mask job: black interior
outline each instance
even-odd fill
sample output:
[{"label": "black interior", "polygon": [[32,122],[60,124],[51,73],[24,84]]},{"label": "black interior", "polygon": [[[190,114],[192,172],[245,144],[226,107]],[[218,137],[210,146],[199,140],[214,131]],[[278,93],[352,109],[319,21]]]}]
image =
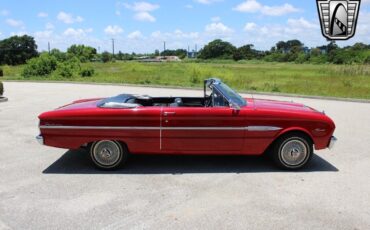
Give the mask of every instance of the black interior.
[{"label": "black interior", "polygon": [[137,95],[123,94],[117,96],[104,99],[98,102],[98,107],[106,107],[107,103],[108,104],[114,103],[108,108],[115,108],[116,105],[118,109],[119,108],[123,108],[118,105],[123,104],[135,104],[143,106],[149,106],[180,107],[210,107],[213,105],[213,101],[211,100],[211,96],[206,96],[206,98],[202,97],[154,97]]},{"label": "black interior", "polygon": [[134,103],[139,104],[143,106],[155,106],[176,107],[205,107],[206,105],[205,100],[204,98],[196,97],[175,97],[177,98],[169,97],[157,97],[153,98],[147,98],[143,99],[139,98],[132,98],[127,101],[127,103]]}]

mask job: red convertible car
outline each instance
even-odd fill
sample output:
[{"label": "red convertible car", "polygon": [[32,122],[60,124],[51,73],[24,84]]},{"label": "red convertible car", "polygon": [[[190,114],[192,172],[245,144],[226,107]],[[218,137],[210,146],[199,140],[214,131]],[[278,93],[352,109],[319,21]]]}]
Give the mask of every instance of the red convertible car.
[{"label": "red convertible car", "polygon": [[102,169],[111,169],[116,168],[127,161],[129,154],[211,154],[260,155],[266,153],[270,154],[278,166],[287,169],[299,169],[306,165],[312,157],[314,149],[318,150],[332,147],[336,139],[333,135],[335,126],[332,120],[323,113],[302,104],[287,102],[246,98],[242,97],[218,79],[212,78],[204,81],[204,97],[153,97],[142,95],[122,94],[114,97],[106,98],[78,100],[52,111],[42,113],[39,117],[40,135],[36,137],[41,144],[60,148],[75,149],[87,146],[92,160],[96,166]]}]

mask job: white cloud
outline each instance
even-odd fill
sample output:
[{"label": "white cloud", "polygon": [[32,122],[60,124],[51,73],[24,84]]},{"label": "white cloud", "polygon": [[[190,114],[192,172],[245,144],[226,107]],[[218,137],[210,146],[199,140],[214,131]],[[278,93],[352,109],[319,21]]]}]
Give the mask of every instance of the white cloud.
[{"label": "white cloud", "polygon": [[248,0],[246,1],[241,3],[232,9],[240,12],[244,12],[251,13],[257,12],[261,10],[262,6],[260,3],[255,0]]},{"label": "white cloud", "polygon": [[155,22],[156,20],[156,18],[149,13],[147,12],[139,12],[134,15],[134,19],[138,20],[139,21]]},{"label": "white cloud", "polygon": [[253,31],[257,28],[257,24],[252,22],[250,22],[246,24],[244,28],[245,31]]},{"label": "white cloud", "polygon": [[37,15],[37,17],[43,18],[48,17],[48,14],[44,12],[39,12]]},{"label": "white cloud", "polygon": [[6,22],[9,26],[16,27],[23,27],[24,25],[23,21],[19,20],[11,19],[7,19]]},{"label": "white cloud", "polygon": [[160,8],[160,6],[156,4],[152,4],[147,2],[136,2],[132,4],[124,3],[123,4],[126,8],[136,12],[134,16],[134,19],[139,21],[154,22],[156,21],[156,18],[148,12],[150,12],[154,11]]},{"label": "white cloud", "polygon": [[124,31],[120,26],[116,25],[111,25],[107,26],[104,30],[105,33],[109,35],[117,35],[123,33]]},{"label": "white cloud", "polygon": [[213,23],[206,25],[205,30],[205,32],[211,34],[224,35],[228,35],[232,33],[233,33],[233,29],[230,28],[223,24],[224,23],[218,22],[214,22],[216,23]]},{"label": "white cloud", "polygon": [[44,30],[46,31],[38,31],[34,33],[35,38],[40,39],[44,39],[51,38],[53,34],[53,31],[49,30]]},{"label": "white cloud", "polygon": [[60,21],[64,22],[66,24],[72,24],[78,22],[82,22],[84,20],[81,16],[77,16],[75,17],[71,14],[70,14],[62,11],[58,13],[57,18]]},{"label": "white cloud", "polygon": [[279,16],[291,13],[297,12],[301,11],[300,10],[291,5],[286,3],[287,4],[285,4],[281,6],[263,6],[262,10],[261,11],[263,14],[273,16]]},{"label": "white cloud", "polygon": [[287,23],[291,28],[308,29],[315,29],[319,28],[319,27],[318,23],[316,23],[310,22],[306,20],[302,17],[298,19],[288,19]]},{"label": "white cloud", "polygon": [[6,10],[2,10],[1,12],[0,10],[0,15],[3,16],[7,16],[11,13],[10,12]]},{"label": "white cloud", "polygon": [[193,6],[194,5],[189,4],[185,5],[185,8],[190,9],[194,8],[193,7]]},{"label": "white cloud", "polygon": [[136,2],[133,4],[124,3],[123,5],[128,9],[139,12],[148,12],[152,11],[157,10],[160,6],[156,4],[152,4],[147,2]]},{"label": "white cloud", "polygon": [[205,4],[208,5],[213,3],[223,1],[221,0],[196,0],[194,1],[201,4]]},{"label": "white cloud", "polygon": [[144,37],[140,31],[135,31],[131,33],[127,36],[129,39],[133,39],[135,40],[144,38]]},{"label": "white cloud", "polygon": [[54,29],[54,25],[51,23],[49,22],[45,24],[46,31],[47,30],[53,30]]},{"label": "white cloud", "polygon": [[175,35],[174,36],[177,38],[195,39],[199,37],[199,33],[197,32],[191,32],[187,33],[182,31],[183,30],[178,29],[177,28],[171,36]]},{"label": "white cloud", "polygon": [[233,10],[246,13],[255,13],[259,12],[262,14],[272,16],[278,16],[301,11],[298,9],[291,5],[286,3],[286,4],[279,6],[271,6],[263,5],[256,0],[247,0],[234,7]]},{"label": "white cloud", "polygon": [[171,32],[167,32],[163,33],[160,31],[156,31],[151,33],[151,38],[154,38],[158,40],[170,40],[177,39],[181,40],[183,39],[190,40],[199,38],[199,36],[200,36],[198,32],[183,32],[182,30],[178,29],[174,30],[176,31]]},{"label": "white cloud", "polygon": [[63,32],[64,37],[65,36],[79,37],[83,37],[87,35],[87,34],[92,32],[93,30],[92,28],[86,29],[79,29],[69,28],[67,29]]}]

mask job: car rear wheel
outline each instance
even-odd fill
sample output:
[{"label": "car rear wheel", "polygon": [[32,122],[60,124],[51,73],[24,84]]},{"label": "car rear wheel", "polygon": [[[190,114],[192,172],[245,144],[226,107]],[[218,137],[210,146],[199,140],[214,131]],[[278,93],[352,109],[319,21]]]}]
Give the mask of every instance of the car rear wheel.
[{"label": "car rear wheel", "polygon": [[277,140],[274,146],[273,153],[273,158],[276,164],[280,167],[284,169],[299,169],[304,167],[308,163],[311,158],[313,154],[313,145],[311,140],[304,135],[300,134],[291,134],[282,137]]},{"label": "car rear wheel", "polygon": [[119,142],[110,140],[102,140],[93,143],[90,148],[90,156],[93,162],[98,168],[106,170],[116,169],[117,168],[127,160],[128,156],[128,151],[126,147],[126,146],[120,144]]}]

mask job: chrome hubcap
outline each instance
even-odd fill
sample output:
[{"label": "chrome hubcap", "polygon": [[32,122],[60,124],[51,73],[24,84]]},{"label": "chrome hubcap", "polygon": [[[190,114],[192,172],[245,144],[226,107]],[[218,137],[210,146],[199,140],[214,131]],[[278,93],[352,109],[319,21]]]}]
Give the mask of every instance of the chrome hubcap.
[{"label": "chrome hubcap", "polygon": [[296,166],[302,164],[300,163],[304,162],[307,156],[308,152],[307,148],[304,142],[303,142],[299,140],[290,140],[283,145],[281,149],[281,157],[284,162],[285,163],[292,166]]},{"label": "chrome hubcap", "polygon": [[109,166],[113,165],[119,160],[121,153],[119,146],[114,142],[112,141],[100,141],[94,146],[93,153],[94,157],[98,163],[102,165]]}]

